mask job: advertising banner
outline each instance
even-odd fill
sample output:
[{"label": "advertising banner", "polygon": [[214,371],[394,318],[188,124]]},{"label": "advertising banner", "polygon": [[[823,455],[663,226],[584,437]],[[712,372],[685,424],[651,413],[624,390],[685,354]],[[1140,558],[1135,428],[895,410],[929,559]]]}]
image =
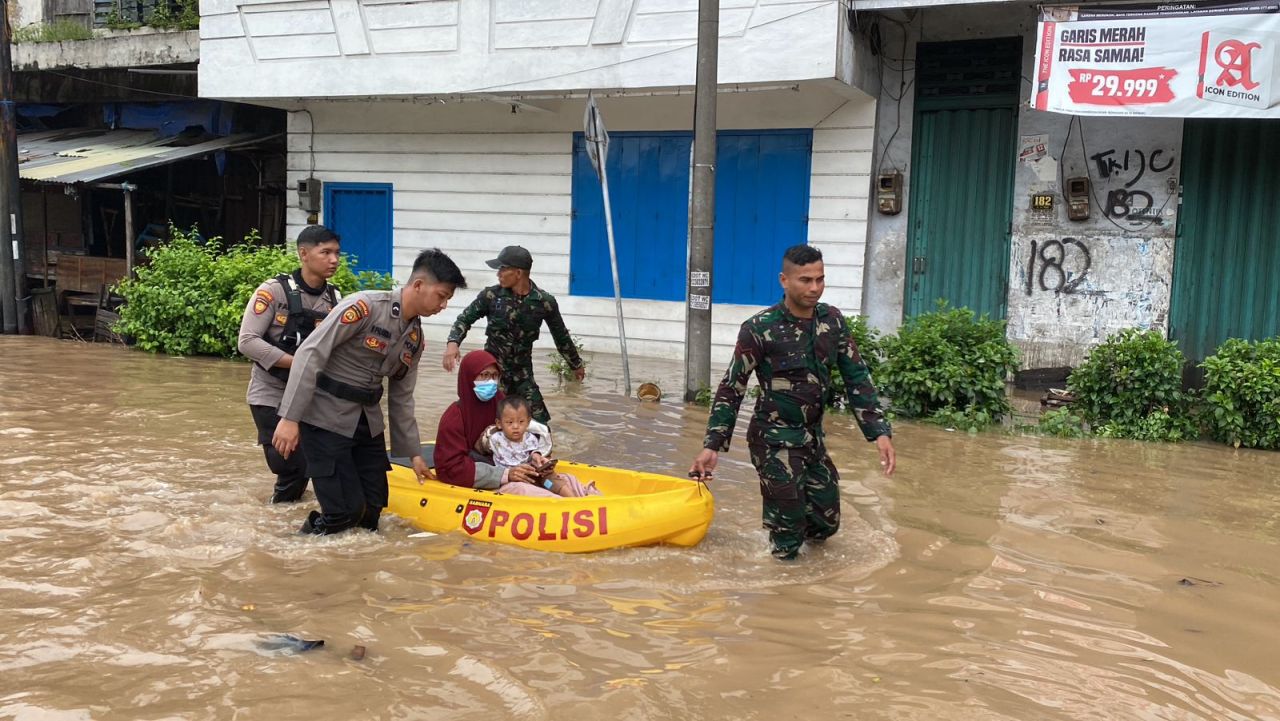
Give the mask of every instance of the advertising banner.
[{"label": "advertising banner", "polygon": [[1039,23],[1031,105],[1038,110],[1085,115],[1201,117],[1280,117],[1280,0],[1273,2],[1176,2],[1149,6],[1125,5],[1043,6]]}]

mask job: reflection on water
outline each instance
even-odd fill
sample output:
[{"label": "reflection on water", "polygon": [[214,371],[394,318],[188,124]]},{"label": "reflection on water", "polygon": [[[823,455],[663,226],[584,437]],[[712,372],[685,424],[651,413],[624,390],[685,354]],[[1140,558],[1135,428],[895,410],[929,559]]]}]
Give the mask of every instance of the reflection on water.
[{"label": "reflection on water", "polygon": [[[1276,592],[1280,589],[1278,457],[1211,446],[1062,441],[995,434],[967,435],[911,425],[899,428],[900,472],[892,481],[878,476],[874,453],[846,417],[830,420],[832,454],[844,477],[845,521],[841,534],[794,565],[779,565],[767,554],[756,485],[740,442],[727,457],[715,484],[718,516],[705,542],[694,549],[647,548],[569,557],[473,542],[463,534],[423,537],[392,519],[382,533],[301,539],[292,533],[314,501],[290,507],[265,506],[270,483],[243,399],[246,366],[217,360],[155,357],[118,348],[3,337],[0,347],[0,649],[0,719],[491,718],[1280,719]],[[643,404],[617,396],[617,361],[601,357],[584,388],[547,389],[563,453],[603,464],[680,474],[700,445],[705,411],[673,403]],[[433,364],[424,364],[418,395],[419,418],[427,435],[456,385]],[[676,365],[642,360],[632,375],[679,387]],[[263,643],[279,634],[326,641],[305,654]]]}]

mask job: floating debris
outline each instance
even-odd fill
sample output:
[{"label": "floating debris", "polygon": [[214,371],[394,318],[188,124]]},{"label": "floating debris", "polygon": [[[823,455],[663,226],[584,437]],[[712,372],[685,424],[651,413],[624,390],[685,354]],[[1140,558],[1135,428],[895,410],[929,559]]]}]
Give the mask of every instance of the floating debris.
[{"label": "floating debris", "polygon": [[324,640],[309,640],[286,634],[275,634],[257,642],[260,649],[272,651],[291,651],[301,653],[325,646]]}]

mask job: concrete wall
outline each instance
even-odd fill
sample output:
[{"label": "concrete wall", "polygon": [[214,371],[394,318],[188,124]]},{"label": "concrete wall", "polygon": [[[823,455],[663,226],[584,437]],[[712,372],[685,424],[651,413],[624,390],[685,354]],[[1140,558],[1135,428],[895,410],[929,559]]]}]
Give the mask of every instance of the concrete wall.
[{"label": "concrete wall", "polygon": [[[490,92],[523,92],[601,88],[650,88],[694,85],[697,0],[314,0],[201,0],[201,96],[225,99],[315,98],[431,95]],[[730,84],[837,78],[837,34],[844,18],[841,0],[726,0],[721,3],[719,82]]]},{"label": "concrete wall", "polygon": [[[1078,365],[1087,350],[1118,330],[1129,327],[1166,329],[1170,304],[1182,130],[1182,119],[1078,118],[1067,135],[1071,117],[1025,110],[1020,121],[1021,138],[1030,141],[1046,135],[1051,147],[1042,159],[1018,163],[1015,185],[1009,304],[1009,336],[1022,348],[1024,369]],[[1059,191],[1061,177],[1089,177],[1092,188],[1090,219],[1083,221],[1069,221],[1061,197],[1052,216],[1042,216],[1030,210],[1032,193]]]},{"label": "concrete wall", "polygon": [[187,31],[172,31],[143,28],[131,31],[99,31],[102,36],[91,40],[39,43],[22,43],[13,46],[12,58],[15,71],[22,72],[70,68],[83,69],[126,68],[196,63],[200,58],[199,32],[195,30]]},{"label": "concrete wall", "polygon": [[[1017,162],[1013,200],[1008,305],[1009,337],[1021,349],[1023,369],[1077,365],[1089,348],[1124,327],[1167,327],[1183,123],[1178,119],[1080,118],[1031,110],[1022,103],[1018,118],[1019,150],[1029,154]],[[876,135],[876,168],[901,169],[906,177],[904,211],[895,217],[872,213],[869,225],[864,305],[873,325],[889,332],[899,327],[903,315],[910,200],[915,47],[923,32],[927,42],[1019,35],[1024,41],[1023,97],[1027,97],[1034,58],[1036,10],[1028,3],[891,11],[887,16],[903,24],[881,21],[885,49]],[[1087,221],[1068,221],[1060,178],[1087,176],[1092,183],[1091,216]],[[1049,215],[1031,211],[1031,195],[1046,192],[1055,194],[1055,208]]]},{"label": "concrete wall", "polygon": [[[496,281],[484,262],[507,244],[523,244],[535,254],[534,281],[559,297],[568,326],[592,351],[617,352],[615,311],[612,299],[569,296],[572,134],[581,127],[583,100],[540,101],[541,112],[494,102],[412,103],[315,102],[306,105],[315,121],[314,158],[308,151],[313,141],[308,113],[292,113],[289,124],[289,235],[294,235],[309,219],[296,207],[296,181],[311,172],[324,181],[394,183],[394,274],[404,280],[418,250],[439,246],[457,259],[473,288],[459,293],[450,309],[428,323],[427,337],[442,341],[458,311],[483,287]],[[816,83],[796,90],[724,94],[717,115],[723,129],[814,128],[809,239],[827,255],[828,300],[853,314],[859,310],[874,106],[870,97],[855,102]],[[684,303],[624,300],[630,352],[638,356],[683,358]],[[686,96],[604,98],[600,105],[611,130],[687,130],[692,124],[692,100]],[[726,362],[740,322],[760,308],[755,306],[717,305],[714,311],[715,362]],[[469,343],[482,342],[482,334],[474,330]],[[761,263],[780,264],[779,258],[762,258]]]}]

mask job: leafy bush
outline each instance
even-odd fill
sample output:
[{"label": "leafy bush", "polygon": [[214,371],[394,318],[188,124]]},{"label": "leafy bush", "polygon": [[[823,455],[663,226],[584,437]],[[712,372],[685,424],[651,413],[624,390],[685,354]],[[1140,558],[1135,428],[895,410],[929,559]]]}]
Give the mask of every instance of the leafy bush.
[{"label": "leafy bush", "polygon": [[1256,342],[1234,339],[1227,340],[1201,366],[1205,372],[1205,383],[1202,395],[1202,419],[1211,436],[1216,440],[1235,446],[1271,449],[1280,448],[1280,337]]},{"label": "leafy bush", "polygon": [[[883,357],[883,349],[879,331],[869,326],[864,316],[845,316],[845,323],[874,382],[881,366]],[[828,394],[828,407],[837,410],[847,410],[843,376],[833,367],[830,374],[831,382]]]},{"label": "leafy bush", "polygon": [[1189,411],[1191,396],[1182,389],[1183,356],[1175,343],[1166,339],[1156,330],[1125,329],[1113,335],[1090,352],[1084,363],[1073,371],[1067,384],[1076,401],[1073,407],[1097,434],[1110,437],[1152,440],[1177,441],[1194,438],[1199,434]]},{"label": "leafy bush", "polygon": [[146,17],[145,24],[160,29],[191,30],[199,27],[199,13],[198,0],[163,0],[155,5],[150,15]]},{"label": "leafy bush", "polygon": [[[564,380],[574,379],[574,370],[567,359],[561,354],[557,352],[550,363],[548,367],[551,373]],[[575,335],[571,335],[571,340],[581,358],[584,348],[579,337]]]},{"label": "leafy bush", "polygon": [[[186,233],[174,228],[171,243],[149,250],[149,263],[137,269],[137,278],[123,280],[117,291],[124,299],[116,331],[134,339],[138,347],[149,351],[180,355],[211,355],[230,356],[235,353],[243,311],[254,289],[264,280],[297,267],[297,256],[284,247],[257,245],[256,233],[244,243],[227,247],[217,238],[201,243],[194,228]],[[353,274],[345,257],[332,281],[344,294],[367,288],[391,288],[391,276],[367,272]]]},{"label": "leafy bush", "polygon": [[969,406],[962,410],[950,409],[941,409],[934,412],[927,418],[926,422],[948,428],[975,433],[997,422],[999,419],[986,410],[980,409],[973,406]]},{"label": "leafy bush", "polygon": [[715,389],[707,385],[702,385],[695,395],[693,402],[694,404],[705,407],[710,407],[714,399],[715,393]]},{"label": "leafy bush", "polygon": [[1173,413],[1163,408],[1152,411],[1132,425],[1121,424],[1114,421],[1108,422],[1094,428],[1094,433],[1099,436],[1113,438],[1125,438],[1134,440],[1160,442],[1179,442],[1185,440],[1194,440],[1200,434],[1194,421],[1186,413]]},{"label": "leafy bush", "polygon": [[16,44],[25,43],[44,43],[93,39],[94,35],[93,31],[76,22],[65,20],[60,20],[53,23],[36,23],[12,30],[12,42]]},{"label": "leafy bush", "polygon": [[1060,438],[1082,438],[1088,434],[1084,426],[1084,419],[1069,408],[1063,407],[1044,412],[1040,417],[1037,425],[1033,427],[1034,431],[1040,434]]},{"label": "leafy bush", "polygon": [[987,417],[992,423],[1011,411],[1005,387],[1006,377],[1017,368],[1017,352],[1005,337],[1005,322],[976,317],[972,309],[950,308],[940,300],[936,311],[909,318],[898,334],[881,341],[885,359],[880,367],[876,385],[892,399],[892,406],[907,417],[931,417],[939,411],[958,411],[968,418]]}]

